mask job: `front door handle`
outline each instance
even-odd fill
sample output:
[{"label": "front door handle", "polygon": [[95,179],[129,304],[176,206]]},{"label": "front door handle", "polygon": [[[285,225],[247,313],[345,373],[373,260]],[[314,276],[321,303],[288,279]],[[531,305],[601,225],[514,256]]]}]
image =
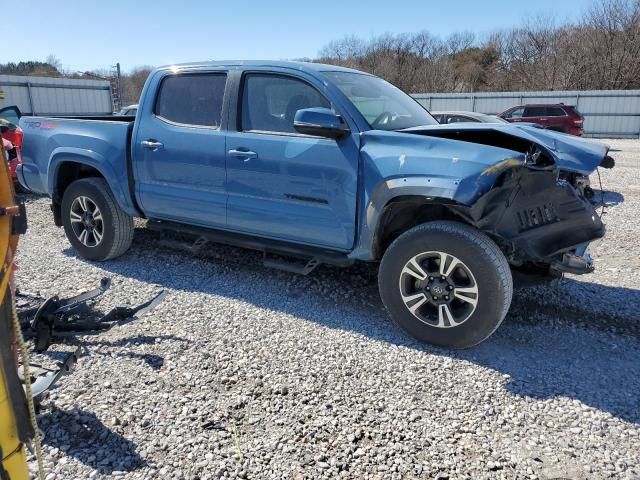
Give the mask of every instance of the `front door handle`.
[{"label": "front door handle", "polygon": [[150,149],[154,151],[161,149],[164,145],[160,142],[153,140],[143,140],[142,142],[141,140],[141,145],[145,148]]},{"label": "front door handle", "polygon": [[239,158],[244,160],[245,161],[259,157],[257,153],[249,150],[239,149],[232,149],[228,151],[229,156]]}]

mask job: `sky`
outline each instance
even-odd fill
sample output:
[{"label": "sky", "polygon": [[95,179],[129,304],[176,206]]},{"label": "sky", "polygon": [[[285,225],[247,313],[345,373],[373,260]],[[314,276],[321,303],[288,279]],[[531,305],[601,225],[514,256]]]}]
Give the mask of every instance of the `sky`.
[{"label": "sky", "polygon": [[64,69],[71,71],[106,69],[119,62],[125,72],[138,65],[154,66],[211,59],[268,59],[279,60],[315,57],[323,46],[346,35],[355,35],[366,39],[385,33],[415,32],[424,30],[443,37],[458,31],[471,31],[482,37],[498,29],[515,26],[528,16],[541,14],[554,16],[559,22],[576,19],[592,4],[593,0],[470,0],[352,1],[270,0],[258,1],[229,0],[225,1],[187,0],[67,0],[63,2],[47,0],[20,0],[18,8],[11,8],[10,13],[3,16],[1,31],[5,39],[12,39],[14,45],[0,50],[0,62],[31,60],[45,60],[48,55],[54,55],[60,60]]}]

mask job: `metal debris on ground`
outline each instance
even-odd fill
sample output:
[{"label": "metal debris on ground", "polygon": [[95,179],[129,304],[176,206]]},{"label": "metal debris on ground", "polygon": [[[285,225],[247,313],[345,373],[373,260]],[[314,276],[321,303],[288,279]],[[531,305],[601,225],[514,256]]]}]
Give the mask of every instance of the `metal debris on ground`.
[{"label": "metal debris on ground", "polygon": [[[110,288],[111,280],[105,277],[101,279],[100,284],[97,288],[62,300],[58,295],[46,298],[34,293],[23,291],[16,291],[16,304],[20,323],[25,340],[32,341],[35,352],[41,353],[47,350],[52,344],[65,338],[80,336],[99,335],[114,327],[126,324],[140,317],[160,304],[167,294],[163,289],[147,301],[135,307],[118,305],[103,315],[94,309],[96,300]],[[50,388],[63,376],[71,372],[81,354],[81,347],[78,347],[53,368],[47,368],[41,365],[31,364],[30,369],[32,380],[32,395],[35,399]]]}]

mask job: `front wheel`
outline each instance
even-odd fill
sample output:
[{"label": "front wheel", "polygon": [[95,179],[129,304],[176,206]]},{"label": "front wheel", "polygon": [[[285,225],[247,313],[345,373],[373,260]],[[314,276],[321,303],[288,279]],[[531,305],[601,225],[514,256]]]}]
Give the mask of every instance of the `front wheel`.
[{"label": "front wheel", "polygon": [[496,330],[504,318],[511,303],[513,284],[508,262],[496,244],[483,233],[461,223],[450,221],[437,221],[423,224],[413,228],[399,236],[389,247],[385,253],[379,268],[379,288],[382,300],[395,323],[410,335],[420,341],[449,348],[467,348],[482,342]]},{"label": "front wheel", "polygon": [[83,178],[75,181],[65,190],[62,201],[62,217],[64,229],[67,237],[74,248],[82,257],[92,260],[103,261],[118,257],[124,253],[131,245],[134,231],[133,218],[121,209],[117,203],[106,181],[101,178]]}]

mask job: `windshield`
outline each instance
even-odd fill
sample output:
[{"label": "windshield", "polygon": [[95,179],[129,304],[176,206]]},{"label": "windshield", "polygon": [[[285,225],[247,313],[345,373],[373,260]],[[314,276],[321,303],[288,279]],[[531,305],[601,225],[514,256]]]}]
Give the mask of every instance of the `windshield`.
[{"label": "windshield", "polygon": [[346,72],[324,72],[347,97],[364,117],[372,129],[389,130],[397,130],[426,125],[437,125],[437,122],[422,105],[398,88],[378,77],[362,74]]}]

